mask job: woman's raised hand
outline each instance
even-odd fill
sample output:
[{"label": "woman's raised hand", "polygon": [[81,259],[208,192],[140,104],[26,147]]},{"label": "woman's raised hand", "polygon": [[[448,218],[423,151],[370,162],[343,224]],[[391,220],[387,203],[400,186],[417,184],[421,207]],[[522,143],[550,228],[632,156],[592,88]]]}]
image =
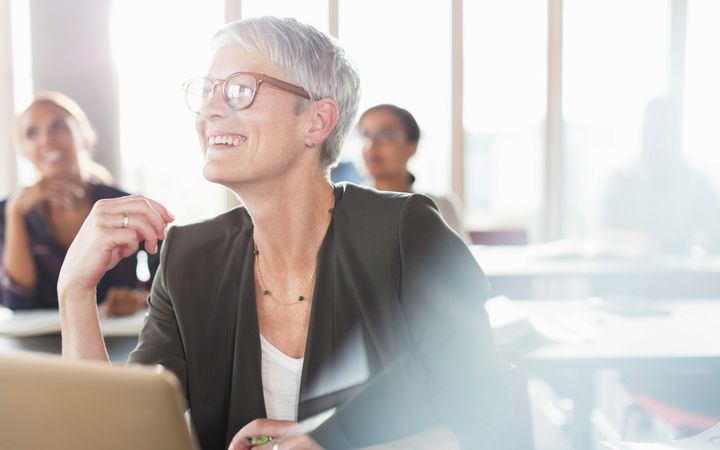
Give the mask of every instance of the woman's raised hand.
[{"label": "woman's raised hand", "polygon": [[57,289],[61,292],[69,288],[93,291],[105,273],[116,265],[123,258],[134,254],[138,249],[141,241],[145,241],[145,250],[151,254],[157,253],[159,240],[164,239],[167,225],[175,219],[160,203],[139,195],[130,195],[124,197],[100,200],[96,202],[69,248],[60,273]]},{"label": "woman's raised hand", "polygon": [[17,191],[10,196],[6,205],[6,212],[13,213],[23,216],[42,202],[47,201],[64,205],[71,204],[80,199],[84,198],[86,194],[82,187],[73,181],[57,179],[46,179],[40,181],[34,185],[23,188]]}]

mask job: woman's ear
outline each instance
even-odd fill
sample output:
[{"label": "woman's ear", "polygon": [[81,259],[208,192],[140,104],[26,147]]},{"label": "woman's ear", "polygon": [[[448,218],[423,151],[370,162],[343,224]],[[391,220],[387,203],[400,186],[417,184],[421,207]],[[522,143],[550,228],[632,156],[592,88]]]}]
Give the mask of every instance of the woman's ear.
[{"label": "woman's ear", "polygon": [[309,109],[309,126],[306,133],[305,140],[306,147],[313,147],[324,142],[333,130],[337,122],[339,113],[337,104],[332,98],[324,98],[314,102]]}]

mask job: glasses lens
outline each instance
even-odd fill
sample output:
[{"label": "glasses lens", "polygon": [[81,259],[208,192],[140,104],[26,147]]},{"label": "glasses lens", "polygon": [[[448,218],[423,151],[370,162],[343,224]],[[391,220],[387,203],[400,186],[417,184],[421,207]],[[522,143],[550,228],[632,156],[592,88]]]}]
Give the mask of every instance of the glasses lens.
[{"label": "glasses lens", "polygon": [[366,145],[369,145],[373,141],[381,144],[393,142],[398,142],[403,141],[405,137],[404,133],[398,130],[394,129],[381,129],[373,135],[367,132],[362,132],[361,135]]},{"label": "glasses lens", "polygon": [[212,85],[209,80],[202,78],[197,78],[188,81],[184,84],[186,103],[187,107],[193,112],[198,113],[209,99],[212,95]]},{"label": "glasses lens", "polygon": [[246,74],[238,74],[227,80],[225,87],[225,92],[226,100],[229,106],[234,109],[242,109],[246,108],[252,103],[256,89],[256,81],[254,77]]}]

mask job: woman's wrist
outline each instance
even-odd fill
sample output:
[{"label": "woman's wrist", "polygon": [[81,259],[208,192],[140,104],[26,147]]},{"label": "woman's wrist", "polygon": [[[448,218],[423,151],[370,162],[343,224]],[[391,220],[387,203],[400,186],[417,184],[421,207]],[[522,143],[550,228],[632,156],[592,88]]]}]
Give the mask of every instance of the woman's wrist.
[{"label": "woman's wrist", "polygon": [[27,212],[19,205],[17,199],[12,198],[8,199],[5,205],[5,213],[7,220],[16,220],[24,218]]},{"label": "woman's wrist", "polygon": [[96,303],[96,286],[91,287],[83,286],[77,283],[67,282],[60,280],[58,283],[58,303],[66,305],[76,303],[80,303],[92,301],[93,305]]}]

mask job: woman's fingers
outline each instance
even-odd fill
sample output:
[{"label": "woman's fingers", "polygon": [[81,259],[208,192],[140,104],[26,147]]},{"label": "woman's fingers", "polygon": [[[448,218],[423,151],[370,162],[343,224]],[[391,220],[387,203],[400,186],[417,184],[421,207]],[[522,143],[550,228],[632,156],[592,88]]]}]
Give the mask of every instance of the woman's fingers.
[{"label": "woman's fingers", "polygon": [[296,422],[291,421],[267,419],[256,419],[243,427],[233,438],[227,450],[245,450],[251,448],[262,450],[271,448],[271,444],[264,444],[266,445],[252,447],[248,445],[246,439],[250,437],[269,436],[275,438],[289,434],[293,434],[294,430],[299,428]]},{"label": "woman's fingers", "polygon": [[157,252],[157,242],[159,239],[158,232],[150,222],[143,215],[132,213],[112,213],[110,214],[101,214],[98,218],[98,223],[101,227],[110,228],[124,228],[134,230],[137,234],[137,241],[145,241],[145,248],[149,253],[154,254]]},{"label": "woman's fingers", "polygon": [[99,200],[94,207],[101,214],[110,215],[115,214],[121,216],[121,220],[117,224],[122,227],[122,218],[126,214],[134,217],[148,224],[155,230],[156,240],[164,239],[165,229],[168,224],[173,220],[165,208],[157,202],[148,199],[142,196],[136,195],[132,195],[113,199],[109,199]]},{"label": "woman's fingers", "polygon": [[38,189],[41,190],[43,196],[50,200],[60,204],[64,207],[69,207],[78,201],[86,197],[86,193],[82,186],[74,182],[66,180],[50,179],[40,181],[37,185]]},{"label": "woman's fingers", "polygon": [[86,193],[81,185],[68,180],[56,179],[44,179],[37,184],[46,191],[56,191],[66,193],[78,199],[85,197]]},{"label": "woman's fingers", "polygon": [[157,202],[152,202],[138,195],[99,200],[93,207],[68,251],[61,272],[59,283],[65,286],[79,285],[85,288],[92,288],[97,285],[105,272],[114,267],[121,259],[132,255],[138,250],[140,241],[145,241],[148,252],[157,253],[157,240],[164,238],[165,228],[170,221],[162,217],[168,214],[165,208],[160,209]]},{"label": "woman's fingers", "polygon": [[169,223],[175,220],[175,218],[163,205],[158,202],[148,198],[145,199],[160,212],[164,219],[166,223]]}]

